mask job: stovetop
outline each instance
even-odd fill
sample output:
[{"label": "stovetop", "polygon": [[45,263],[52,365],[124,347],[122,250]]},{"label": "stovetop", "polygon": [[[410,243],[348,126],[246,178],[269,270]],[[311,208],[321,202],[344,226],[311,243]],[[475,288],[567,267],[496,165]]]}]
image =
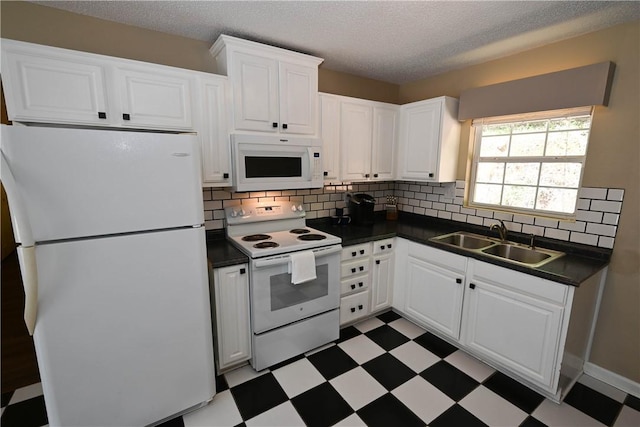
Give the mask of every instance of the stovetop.
[{"label": "stovetop", "polygon": [[257,258],[339,244],[341,243],[341,238],[306,226],[305,216],[306,212],[301,204],[288,201],[282,201],[232,207],[225,209],[227,224],[226,230],[228,239],[242,251],[252,258]]}]

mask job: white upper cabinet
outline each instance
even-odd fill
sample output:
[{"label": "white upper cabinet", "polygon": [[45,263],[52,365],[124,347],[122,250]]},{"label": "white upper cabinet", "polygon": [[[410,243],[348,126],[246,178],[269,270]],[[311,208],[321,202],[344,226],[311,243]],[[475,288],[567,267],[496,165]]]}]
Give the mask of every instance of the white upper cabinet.
[{"label": "white upper cabinet", "polygon": [[201,112],[201,122],[197,126],[202,148],[203,186],[232,186],[230,143],[229,141],[227,108],[228,102],[228,82],[226,77],[213,75],[202,75],[200,80]]},{"label": "white upper cabinet", "polygon": [[323,165],[324,169],[323,173],[325,181],[339,181],[340,177],[340,98],[336,96],[322,93],[319,94],[320,112],[320,130],[319,135],[322,140],[323,148]]},{"label": "white upper cabinet", "polygon": [[347,181],[391,180],[394,176],[394,163],[398,126],[398,107],[394,105],[352,98],[342,97],[340,121],[341,171],[341,179]]},{"label": "white upper cabinet", "polygon": [[233,126],[235,130],[241,130],[290,134],[305,134],[314,135],[318,133],[316,118],[317,112],[318,67],[323,59],[262,44],[222,35],[211,48],[211,53],[216,59],[219,73],[229,76],[233,91]]},{"label": "white upper cabinet", "polygon": [[400,107],[401,122],[400,140],[398,154],[397,179],[428,182],[454,182],[456,178],[461,125],[457,120],[458,100],[446,96],[432,99],[406,104]]},{"label": "white upper cabinet", "polygon": [[9,119],[13,121],[69,124],[166,130],[193,130],[192,117],[192,94],[194,78],[192,72],[171,67],[134,61],[3,39],[2,44],[2,76]]}]

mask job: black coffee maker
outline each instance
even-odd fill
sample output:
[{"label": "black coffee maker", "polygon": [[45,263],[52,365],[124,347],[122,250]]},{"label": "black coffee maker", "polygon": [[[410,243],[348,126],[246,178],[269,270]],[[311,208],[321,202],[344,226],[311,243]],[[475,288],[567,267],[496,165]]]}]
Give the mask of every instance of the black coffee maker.
[{"label": "black coffee maker", "polygon": [[375,198],[367,194],[359,193],[350,196],[348,202],[349,212],[351,219],[351,223],[355,225],[373,225],[374,221],[374,216]]}]

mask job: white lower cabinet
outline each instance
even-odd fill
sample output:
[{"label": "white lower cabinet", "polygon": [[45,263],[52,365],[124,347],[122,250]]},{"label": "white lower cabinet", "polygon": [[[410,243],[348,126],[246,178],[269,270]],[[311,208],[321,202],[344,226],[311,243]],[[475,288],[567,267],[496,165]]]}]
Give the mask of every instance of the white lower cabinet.
[{"label": "white lower cabinet", "polygon": [[214,341],[216,349],[216,360],[218,373],[226,371],[230,368],[245,362],[251,358],[251,338],[249,314],[249,298],[248,267],[246,263],[227,267],[215,268],[213,272],[212,307],[214,311],[213,321],[215,334]]},{"label": "white lower cabinet", "polygon": [[389,239],[373,242],[372,273],[370,308],[371,312],[379,311],[391,307],[393,294],[394,262],[394,239]]},{"label": "white lower cabinet", "polygon": [[393,308],[414,322],[553,400],[561,401],[582,373],[597,314],[598,300],[606,275],[606,269],[588,279],[577,287],[563,284],[402,239],[397,237]]}]

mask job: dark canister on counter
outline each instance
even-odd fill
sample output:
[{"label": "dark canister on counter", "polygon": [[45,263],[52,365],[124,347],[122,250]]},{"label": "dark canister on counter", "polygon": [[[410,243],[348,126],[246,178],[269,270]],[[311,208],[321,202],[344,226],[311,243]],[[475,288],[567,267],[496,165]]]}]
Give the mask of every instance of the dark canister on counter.
[{"label": "dark canister on counter", "polygon": [[370,195],[363,193],[351,195],[348,203],[350,216],[354,225],[373,225],[374,221],[374,216],[375,198]]}]

